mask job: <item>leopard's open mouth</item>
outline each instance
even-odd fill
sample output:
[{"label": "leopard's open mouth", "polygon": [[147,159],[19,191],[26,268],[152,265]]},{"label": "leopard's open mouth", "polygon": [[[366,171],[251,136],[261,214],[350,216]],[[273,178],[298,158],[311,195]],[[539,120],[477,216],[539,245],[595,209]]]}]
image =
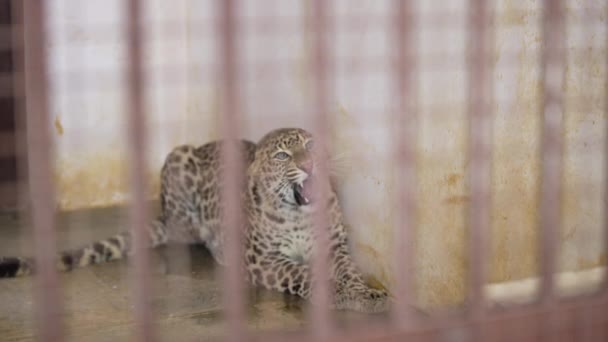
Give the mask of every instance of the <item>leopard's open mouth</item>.
[{"label": "leopard's open mouth", "polygon": [[294,183],[293,188],[294,194],[294,198],[296,202],[299,206],[303,206],[311,204],[312,199],[312,181],[308,178],[300,183]]}]

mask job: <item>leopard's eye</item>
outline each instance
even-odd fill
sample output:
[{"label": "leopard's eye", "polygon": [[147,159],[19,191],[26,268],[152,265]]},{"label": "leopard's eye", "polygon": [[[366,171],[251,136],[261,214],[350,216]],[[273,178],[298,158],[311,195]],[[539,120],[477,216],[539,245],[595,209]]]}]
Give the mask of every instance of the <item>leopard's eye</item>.
[{"label": "leopard's eye", "polygon": [[282,151],[277,153],[274,156],[275,159],[281,160],[285,160],[289,158],[291,156],[287,153]]},{"label": "leopard's eye", "polygon": [[314,143],[313,140],[310,140],[305,143],[305,148],[306,150],[310,150],[314,147]]}]

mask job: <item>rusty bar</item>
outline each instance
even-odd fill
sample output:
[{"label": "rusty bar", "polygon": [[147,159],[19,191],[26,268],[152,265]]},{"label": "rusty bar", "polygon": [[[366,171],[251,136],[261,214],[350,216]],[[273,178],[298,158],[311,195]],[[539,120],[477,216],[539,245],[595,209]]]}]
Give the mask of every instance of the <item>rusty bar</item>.
[{"label": "rusty bar", "polygon": [[395,249],[393,265],[393,269],[397,276],[394,294],[396,301],[393,311],[393,320],[399,330],[412,324],[413,314],[411,308],[413,301],[412,288],[412,278],[414,259],[415,255],[412,242],[414,229],[416,210],[416,204],[414,200],[416,189],[416,183],[417,115],[417,61],[415,56],[416,44],[414,26],[417,22],[413,10],[413,5],[411,1],[396,0],[394,4],[396,16],[394,39],[397,44],[397,68],[396,79],[398,102],[398,110],[394,111],[394,116],[393,138],[397,146],[395,150],[398,174],[396,180],[398,184],[396,198],[399,208],[394,229],[394,237]]},{"label": "rusty bar", "polygon": [[237,87],[238,81],[238,59],[237,40],[238,24],[236,16],[236,0],[225,0],[220,2],[219,38],[220,42],[218,59],[221,64],[220,70],[221,74],[220,83],[222,97],[223,113],[221,123],[222,136],[225,141],[222,155],[225,171],[222,192],[222,198],[224,210],[223,227],[226,231],[224,239],[226,246],[226,267],[223,271],[223,297],[228,325],[228,339],[232,341],[242,341],[247,338],[244,323],[246,317],[244,309],[245,299],[244,273],[242,268],[243,256],[243,245],[244,241],[242,232],[243,218],[241,196],[244,186],[243,164],[238,143],[238,135],[240,130],[239,115],[241,111]]},{"label": "rusty bar", "polygon": [[484,286],[486,278],[487,242],[487,237],[490,226],[490,201],[492,125],[492,115],[490,103],[492,102],[493,88],[490,75],[490,69],[487,56],[491,49],[489,14],[486,0],[472,0],[469,8],[468,47],[468,105],[469,125],[468,150],[470,162],[468,172],[468,186],[471,200],[468,213],[469,233],[468,247],[469,251],[469,284],[468,303],[471,307],[471,319],[477,323],[482,320],[485,308]]},{"label": "rusty bar", "polygon": [[50,133],[47,57],[46,1],[24,1],[25,75],[27,130],[27,144],[29,185],[32,215],[32,222],[34,230],[35,262],[36,273],[35,278],[35,294],[37,314],[38,334],[39,339],[47,341],[61,341],[64,336],[64,329],[61,317],[63,310],[62,299],[55,262],[57,253],[56,246],[54,201],[55,194],[51,179],[53,159],[53,144]]},{"label": "rusty bar", "polygon": [[543,90],[543,111],[541,153],[542,166],[540,196],[540,224],[542,237],[541,264],[540,263],[542,277],[541,288],[541,301],[546,304],[554,299],[554,286],[553,275],[555,271],[555,259],[560,222],[560,202],[561,194],[563,113],[562,94],[561,95],[564,73],[564,48],[563,5],[560,0],[544,0],[543,5],[543,41],[541,56],[541,67]]},{"label": "rusty bar", "polygon": [[[315,144],[318,155],[315,166],[315,178],[325,180],[329,175],[327,161],[328,123],[328,99],[330,98],[328,50],[329,18],[325,0],[313,0],[310,21],[313,43],[311,54],[313,71],[314,103],[314,126]],[[312,264],[312,271],[314,279],[313,286],[313,304],[310,312],[311,316],[313,337],[317,340],[329,340],[333,330],[333,323],[328,304],[332,298],[329,288],[329,246],[327,206],[329,187],[326,181],[314,182],[315,193],[320,195],[317,200],[315,216],[316,248]]]},{"label": "rusty bar", "polygon": [[144,107],[144,79],[142,57],[142,42],[144,38],[144,29],[141,22],[142,12],[142,6],[140,0],[129,0],[126,4],[127,23],[126,30],[128,49],[128,69],[127,73],[128,87],[128,120],[127,139],[130,164],[129,170],[131,197],[131,207],[129,213],[133,251],[132,293],[135,309],[135,339],[141,341],[154,341],[153,318],[150,302],[151,295],[150,280],[150,267],[148,246],[147,222],[149,215],[145,200],[146,179],[145,175],[146,157],[146,137]]}]

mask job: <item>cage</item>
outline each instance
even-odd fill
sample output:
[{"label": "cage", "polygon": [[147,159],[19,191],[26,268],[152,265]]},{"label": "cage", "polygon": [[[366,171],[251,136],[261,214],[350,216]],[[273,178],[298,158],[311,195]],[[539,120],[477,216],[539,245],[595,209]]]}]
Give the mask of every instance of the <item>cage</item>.
[{"label": "cage", "polygon": [[[388,0],[260,0],[157,0],[1,0],[0,13],[0,264],[2,272],[16,271],[14,257],[32,257],[33,275],[0,280],[0,333],[3,340],[85,341],[108,340],[395,340],[484,341],[505,340],[606,340],[607,298],[605,283],[607,188],[607,4],[603,1],[452,0],[440,2]],[[335,189],[347,231],[349,252],[369,287],[390,293],[390,307],[377,315],[332,309],[335,281],[326,271],[335,266],[331,257],[330,213],[320,210],[314,216],[315,253],[308,266],[314,277],[312,302],[248,284],[238,262],[245,254],[241,196],[248,172],[235,139],[258,141],[270,130],[296,126],[310,131],[321,154],[315,162],[315,177],[332,179],[331,185],[313,185],[323,204],[330,186]],[[215,140],[224,140],[221,197],[227,266],[217,265],[209,242],[174,239],[165,246],[148,250],[148,226],[164,209],[159,203],[162,168],[170,151],[181,145],[199,146]],[[60,272],[57,254],[121,233],[132,239],[128,258]]]}]

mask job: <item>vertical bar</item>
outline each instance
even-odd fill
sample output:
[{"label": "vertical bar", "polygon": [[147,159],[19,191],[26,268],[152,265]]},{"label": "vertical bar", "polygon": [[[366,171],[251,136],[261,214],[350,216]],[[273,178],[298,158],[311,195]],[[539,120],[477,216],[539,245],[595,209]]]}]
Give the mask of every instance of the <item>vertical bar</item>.
[{"label": "vertical bar", "polygon": [[593,308],[589,306],[585,307],[582,307],[576,315],[574,325],[575,326],[574,331],[577,336],[576,339],[584,342],[589,342],[594,341],[594,323]]},{"label": "vertical bar", "polygon": [[468,99],[469,131],[468,151],[470,160],[468,174],[468,184],[471,201],[468,209],[469,235],[468,245],[469,253],[469,287],[468,297],[470,308],[470,318],[473,322],[472,331],[473,340],[480,341],[484,340],[481,322],[484,317],[485,306],[484,285],[486,280],[487,258],[487,237],[490,226],[490,208],[491,198],[490,194],[493,115],[490,104],[493,97],[493,87],[489,63],[493,44],[490,27],[491,22],[486,0],[471,0],[469,9],[468,66],[469,76]]},{"label": "vertical bar", "polygon": [[559,323],[558,316],[559,312],[550,310],[555,306],[555,286],[554,281],[556,252],[560,227],[561,201],[562,152],[563,116],[562,89],[565,66],[565,51],[564,46],[565,34],[563,4],[561,0],[544,0],[542,28],[543,41],[541,55],[541,69],[543,92],[543,109],[541,152],[540,216],[541,242],[540,264],[542,279],[540,286],[540,303],[547,311],[541,332],[543,338],[557,341],[563,337],[555,332]]},{"label": "vertical bar", "polygon": [[55,195],[51,179],[53,155],[53,145],[50,133],[47,60],[46,1],[32,0],[23,2],[24,15],[25,61],[27,136],[28,171],[30,196],[32,207],[32,223],[34,228],[36,303],[39,339],[47,341],[59,341],[63,339],[64,329],[61,317],[63,310],[62,299],[55,262],[57,253],[56,248],[54,201]]},{"label": "vertical bar", "polygon": [[483,289],[486,277],[487,235],[490,225],[489,213],[490,209],[491,152],[492,134],[492,115],[490,103],[492,102],[493,86],[491,80],[489,62],[491,57],[487,54],[491,50],[487,2],[483,0],[471,0],[469,10],[468,65],[469,82],[468,95],[469,135],[468,140],[469,156],[468,185],[471,200],[468,213],[469,229],[469,240],[468,244],[470,259],[469,283],[471,287],[468,295],[474,319],[482,318],[485,302]]},{"label": "vertical bar", "polygon": [[[605,84],[604,111],[605,122],[604,151],[604,204],[605,202],[604,211],[604,223],[603,221],[604,229],[603,231],[604,235],[604,245],[603,247],[604,251],[608,251],[608,51],[605,57]],[[608,303],[608,271],[605,271],[604,276],[602,290],[605,303]],[[605,45],[608,50],[608,21],[606,21],[605,30],[606,30]],[[608,4],[604,10],[608,16]],[[608,312],[603,312],[607,316]]]},{"label": "vertical bar", "polygon": [[412,242],[416,210],[416,205],[414,201],[416,188],[416,161],[417,139],[416,131],[417,123],[417,77],[416,70],[417,64],[414,25],[414,17],[412,1],[395,0],[395,30],[394,35],[397,45],[397,67],[396,80],[398,101],[398,107],[395,112],[393,132],[397,147],[395,151],[398,170],[396,199],[399,207],[397,214],[394,232],[395,251],[393,263],[393,268],[397,274],[395,295],[396,301],[393,313],[393,321],[397,327],[403,329],[411,325],[413,316],[411,309],[412,301],[412,267],[415,255]]},{"label": "vertical bar", "polygon": [[[605,68],[604,81],[604,88],[606,92],[604,94],[604,117],[605,121],[604,140],[604,221],[603,238],[604,244],[603,249],[608,251],[608,52],[606,52],[604,68]],[[608,315],[608,275],[605,271],[604,278],[600,286],[599,294],[599,298],[604,305],[600,309],[592,310],[591,314],[590,314],[594,322],[605,322]],[[606,330],[606,324],[595,325],[595,335],[598,341],[605,340],[608,336]],[[608,46],[608,22],[607,20],[604,28],[606,31],[606,35],[604,43],[607,48]],[[604,5],[604,15],[608,15],[608,5]],[[591,16],[591,9],[586,9],[586,11]]]},{"label": "vertical bar", "polygon": [[[327,118],[328,102],[330,88],[328,84],[329,79],[328,47],[327,41],[329,32],[328,17],[325,0],[313,0],[312,7],[311,28],[313,32],[312,62],[314,79],[314,131],[318,157],[315,166],[316,178],[324,180],[329,178],[326,153],[328,138],[328,122]],[[311,314],[313,337],[317,340],[328,340],[333,330],[333,323],[328,304],[331,299],[331,294],[329,290],[329,246],[328,219],[326,211],[329,191],[329,185],[327,181],[314,182],[314,191],[319,195],[315,217],[315,230],[317,238],[317,244],[312,265],[312,272],[315,280],[313,284],[313,302],[317,304],[312,306]]]},{"label": "vertical bar", "polygon": [[543,40],[541,56],[541,71],[543,86],[543,113],[541,150],[542,166],[540,196],[540,224],[542,237],[541,266],[542,281],[541,286],[541,300],[545,305],[552,301],[554,296],[554,286],[553,275],[555,271],[555,259],[560,222],[560,209],[561,193],[563,114],[562,94],[561,94],[564,75],[564,28],[563,5],[561,0],[543,0]]},{"label": "vertical bar", "polygon": [[[604,204],[605,202],[604,211],[604,231],[603,229],[604,237],[604,251],[608,250],[608,51],[605,57],[605,82],[604,84],[606,93],[604,99],[605,134],[604,139]],[[605,271],[604,275],[602,292],[606,303],[608,303],[608,272]],[[606,21],[606,30],[605,45],[608,50],[608,21]],[[608,16],[608,5],[606,5],[604,10]],[[608,316],[608,311],[603,314]]]},{"label": "vertical bar", "polygon": [[223,108],[223,114],[221,122],[221,130],[225,143],[222,155],[225,171],[222,191],[223,207],[226,208],[222,221],[227,234],[224,239],[227,248],[225,257],[227,266],[224,270],[223,277],[224,290],[223,296],[228,324],[228,339],[232,341],[242,341],[247,337],[244,324],[245,316],[244,308],[245,298],[244,276],[242,267],[243,257],[243,237],[242,230],[243,220],[241,196],[244,186],[244,180],[243,163],[237,137],[240,130],[239,120],[240,106],[237,89],[238,79],[237,63],[238,59],[237,42],[238,23],[236,16],[236,1],[232,0],[221,0],[219,27],[220,37],[219,60],[221,64],[221,78],[220,82]]},{"label": "vertical bar", "polygon": [[144,38],[144,30],[141,22],[142,8],[140,0],[129,0],[126,4],[127,17],[128,69],[127,73],[128,85],[128,123],[127,138],[130,164],[129,171],[131,190],[131,206],[129,214],[132,239],[133,253],[132,294],[135,307],[135,338],[139,341],[155,341],[152,321],[153,319],[150,301],[151,296],[150,279],[150,270],[148,245],[147,222],[149,216],[145,198],[146,180],[145,176],[146,156],[146,133],[145,126],[143,84],[144,80],[142,58],[142,42]]}]

